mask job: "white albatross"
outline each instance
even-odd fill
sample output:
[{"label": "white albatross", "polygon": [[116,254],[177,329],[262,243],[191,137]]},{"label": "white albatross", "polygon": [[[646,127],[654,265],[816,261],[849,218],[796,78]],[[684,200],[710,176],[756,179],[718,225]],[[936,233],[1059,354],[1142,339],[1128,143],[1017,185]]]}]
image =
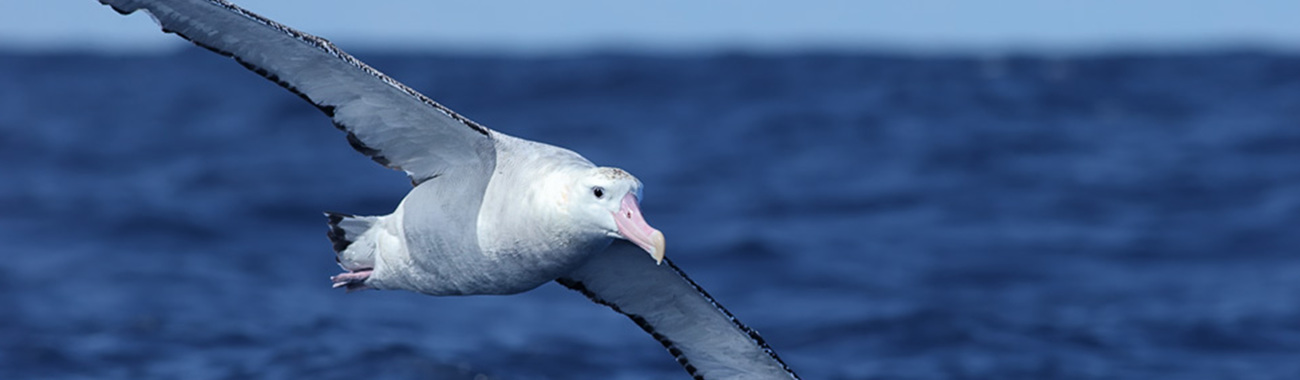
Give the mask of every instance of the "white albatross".
[{"label": "white albatross", "polygon": [[391,215],[355,216],[327,212],[336,259],[345,272],[331,278],[336,286],[351,289],[401,289],[436,295],[514,294],[553,280],[623,314],[659,341],[694,378],[712,379],[798,378],[754,330],[748,329],[670,262],[664,264],[665,237],[646,223],[638,206],[643,184],[624,170],[596,166],[570,150],[508,136],[481,126],[362,63],[325,40],[284,26],[221,0],[99,0],[123,15],[144,9],[167,31],[230,58],[307,100],[329,116],[354,148],[385,166],[406,172],[415,186]]}]

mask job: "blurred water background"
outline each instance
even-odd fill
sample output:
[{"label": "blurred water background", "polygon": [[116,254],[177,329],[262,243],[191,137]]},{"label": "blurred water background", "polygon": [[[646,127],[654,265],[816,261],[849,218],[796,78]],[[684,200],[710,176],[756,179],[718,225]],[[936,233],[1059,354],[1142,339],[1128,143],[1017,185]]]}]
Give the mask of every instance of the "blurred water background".
[{"label": "blurred water background", "polygon": [[[1300,55],[1225,50],[1194,53],[1053,55],[761,54],[577,54],[530,58],[486,55],[357,54],[361,59],[490,128],[576,150],[599,164],[623,167],[644,180],[646,218],[668,235],[674,261],[767,340],[793,368],[807,379],[1297,379],[1300,370]],[[171,55],[0,54],[0,379],[268,378],[611,379],[685,378],[668,354],[629,320],[553,283],[521,295],[437,298],[402,292],[343,293],[328,286],[335,268],[320,211],[388,214],[410,187],[402,174],[381,168],[352,150],[324,116],[294,95],[216,55],[195,48]]]}]

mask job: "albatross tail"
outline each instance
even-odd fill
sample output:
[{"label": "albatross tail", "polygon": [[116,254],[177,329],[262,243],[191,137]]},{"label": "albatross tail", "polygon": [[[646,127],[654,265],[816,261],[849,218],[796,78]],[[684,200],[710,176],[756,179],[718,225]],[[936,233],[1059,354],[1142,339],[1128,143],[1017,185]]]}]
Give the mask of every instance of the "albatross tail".
[{"label": "albatross tail", "polygon": [[365,289],[364,281],[368,278],[374,266],[375,254],[378,248],[378,240],[379,228],[373,228],[381,218],[374,216],[359,216],[330,212],[326,212],[329,228],[327,235],[331,241],[336,255],[336,262],[348,272],[332,277],[335,287],[346,287],[349,291]]}]

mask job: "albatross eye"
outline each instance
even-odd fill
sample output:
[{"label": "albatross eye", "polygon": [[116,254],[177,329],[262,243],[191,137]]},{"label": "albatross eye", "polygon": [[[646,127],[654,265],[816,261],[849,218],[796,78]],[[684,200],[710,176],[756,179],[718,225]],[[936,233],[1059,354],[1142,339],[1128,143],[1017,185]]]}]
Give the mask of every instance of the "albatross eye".
[{"label": "albatross eye", "polygon": [[597,186],[592,188],[592,192],[595,197],[599,198],[603,198],[604,192],[604,191],[603,187]]}]

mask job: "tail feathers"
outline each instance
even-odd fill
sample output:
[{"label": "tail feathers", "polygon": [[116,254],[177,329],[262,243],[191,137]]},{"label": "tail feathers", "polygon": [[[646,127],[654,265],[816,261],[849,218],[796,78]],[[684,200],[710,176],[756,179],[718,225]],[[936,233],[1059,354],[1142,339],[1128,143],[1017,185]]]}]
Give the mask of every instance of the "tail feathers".
[{"label": "tail feathers", "polygon": [[326,212],[325,215],[328,219],[329,229],[327,235],[332,243],[336,256],[336,260],[341,267],[349,271],[370,270],[374,265],[374,257],[377,246],[375,236],[378,232],[371,228],[380,220],[375,216],[358,216],[340,213]]}]

